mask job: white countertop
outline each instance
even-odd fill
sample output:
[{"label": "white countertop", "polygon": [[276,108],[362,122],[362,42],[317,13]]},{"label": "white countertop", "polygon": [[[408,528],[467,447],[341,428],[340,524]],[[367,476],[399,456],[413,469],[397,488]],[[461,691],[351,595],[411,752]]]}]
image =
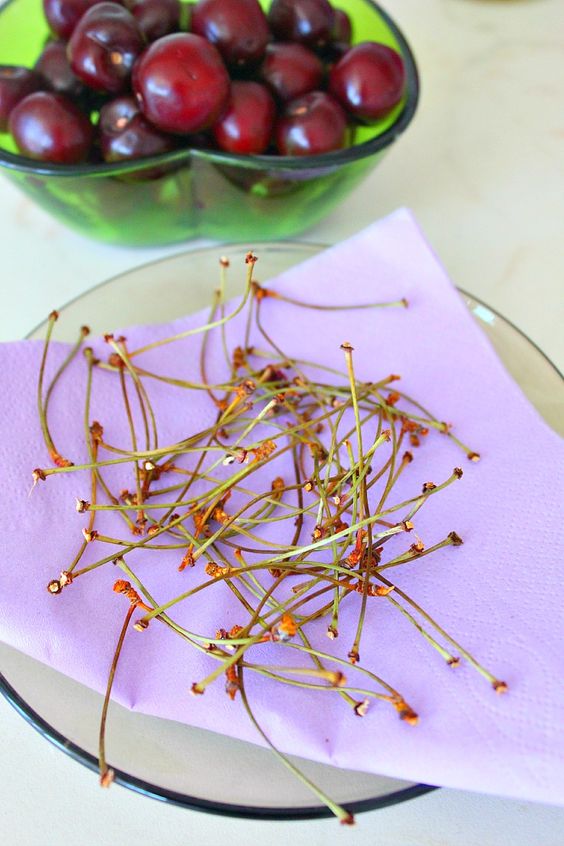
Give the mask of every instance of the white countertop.
[{"label": "white countertop", "polygon": [[[329,217],[302,239],[335,243],[402,204],[412,208],[455,283],[499,310],[529,336],[562,369],[564,365],[564,91],[562,84],[564,33],[562,0],[387,0],[387,6],[403,28],[414,48],[422,78],[422,98],[415,122],[371,176]],[[0,741],[2,768],[0,811],[2,840],[12,846],[107,846],[149,843],[247,846],[264,838],[276,846],[292,838],[297,846],[329,842],[405,846],[560,846],[564,841],[564,810],[444,789],[396,807],[360,815],[356,831],[342,829],[333,821],[265,823],[220,818],[158,804],[119,787],[100,792],[95,776],[54,749],[29,728],[4,700],[0,700]],[[21,338],[54,308],[108,277],[139,264],[204,242],[159,249],[130,249],[104,246],[84,239],[56,223],[2,177],[0,184],[1,309],[0,341]]]}]

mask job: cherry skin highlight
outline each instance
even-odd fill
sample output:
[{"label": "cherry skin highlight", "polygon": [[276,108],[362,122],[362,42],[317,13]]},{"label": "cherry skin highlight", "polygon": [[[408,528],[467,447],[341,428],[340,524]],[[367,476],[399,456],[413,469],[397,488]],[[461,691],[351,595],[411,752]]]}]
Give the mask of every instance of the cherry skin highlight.
[{"label": "cherry skin highlight", "polygon": [[275,129],[275,140],[278,151],[283,155],[298,156],[319,155],[344,148],[347,142],[347,122],[345,113],[339,104],[325,92],[315,91],[288,103],[282,115],[278,120]]},{"label": "cherry skin highlight", "polygon": [[93,136],[93,128],[89,120],[72,101],[62,95],[49,92],[34,92],[24,99],[11,111],[9,122],[9,127],[19,151],[30,158],[42,161],[65,164],[74,164],[85,161],[89,152]]},{"label": "cherry skin highlight", "polygon": [[319,88],[323,80],[324,70],[321,60],[310,50],[301,44],[280,42],[268,45],[265,57],[259,72],[261,78],[271,89],[277,98],[285,102],[299,97],[308,92]]},{"label": "cherry skin highlight", "polygon": [[175,145],[174,138],[160,131],[146,120],[141,113],[134,97],[124,96],[104,105],[100,111],[99,129],[100,133],[100,144],[103,157],[105,161],[110,162],[128,160],[151,156],[167,152],[173,149]]},{"label": "cherry skin highlight", "polygon": [[113,94],[121,93],[128,85],[134,62],[145,46],[145,40],[133,15],[123,7],[110,2],[103,2],[94,6],[85,13],[75,28],[68,45],[68,56],[73,73],[93,90]]},{"label": "cherry skin highlight", "polygon": [[224,115],[213,128],[213,136],[219,148],[234,153],[246,155],[263,153],[269,146],[272,134],[276,110],[273,97],[265,86],[251,81],[235,81],[232,85],[230,102]]},{"label": "cherry skin highlight", "polygon": [[273,0],[268,16],[268,21],[273,33],[278,40],[287,41],[295,41],[313,47],[321,47],[331,41],[335,15],[334,10],[328,0]]},{"label": "cherry skin highlight", "polygon": [[187,33],[166,36],[151,45],[136,63],[132,77],[133,89],[141,110],[147,119],[161,130],[177,134],[197,133],[210,127],[218,120],[228,103],[230,91],[229,77],[220,55],[214,46],[198,35]]},{"label": "cherry skin highlight", "polygon": [[329,91],[352,116],[370,122],[381,118],[400,102],[405,88],[405,70],[402,58],[398,53],[385,45],[371,42],[364,42],[351,48],[332,68],[329,77]]}]

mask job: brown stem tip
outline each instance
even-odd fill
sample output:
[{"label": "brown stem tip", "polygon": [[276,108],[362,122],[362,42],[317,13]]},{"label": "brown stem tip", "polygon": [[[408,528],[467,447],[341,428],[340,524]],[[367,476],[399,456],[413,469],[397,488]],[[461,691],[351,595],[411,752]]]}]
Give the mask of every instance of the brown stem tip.
[{"label": "brown stem tip", "polygon": [[364,699],[364,700],[357,702],[354,707],[354,711],[356,715],[360,717],[364,717],[368,710],[370,704],[368,699]]},{"label": "brown stem tip", "polygon": [[93,542],[98,536],[98,532],[95,530],[90,530],[86,528],[82,528],[82,532],[84,539],[88,543]]},{"label": "brown stem tip", "polygon": [[101,773],[99,782],[101,787],[108,789],[114,781],[115,777],[115,774],[113,770],[108,768],[102,773]]},{"label": "brown stem tip", "polygon": [[345,816],[340,819],[340,824],[343,825],[353,826],[356,824],[354,816],[349,813]]},{"label": "brown stem tip", "polygon": [[498,694],[502,694],[507,693],[508,689],[508,685],[503,681],[499,680],[495,680],[492,684],[494,691]]},{"label": "brown stem tip", "polygon": [[448,536],[451,541],[452,545],[457,546],[463,545],[463,541],[460,537],[456,532],[452,531],[453,532],[450,532]]},{"label": "brown stem tip", "polygon": [[406,703],[402,701],[394,704],[401,720],[408,723],[409,725],[414,726],[418,724],[419,718],[416,712]]},{"label": "brown stem tip", "polygon": [[63,587],[59,580],[54,579],[49,582],[47,586],[47,589],[50,594],[55,595],[61,593]]}]

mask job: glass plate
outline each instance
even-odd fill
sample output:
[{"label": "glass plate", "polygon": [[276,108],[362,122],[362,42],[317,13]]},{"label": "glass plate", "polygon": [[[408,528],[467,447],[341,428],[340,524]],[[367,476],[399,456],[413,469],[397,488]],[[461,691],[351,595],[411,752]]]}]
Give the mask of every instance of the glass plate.
[{"label": "glass plate", "polygon": [[[108,726],[108,740],[117,782],[148,796],[187,807],[225,815],[277,819],[313,818],[331,815],[325,807],[312,804],[312,795],[277,762],[269,750],[179,723],[142,715],[112,703]],[[218,278],[218,257],[224,253],[230,260],[228,295],[241,292],[244,275],[243,258],[249,246],[232,245],[187,252],[146,265],[109,280],[63,307],[56,337],[74,342],[77,326],[87,323],[96,334],[132,324],[166,321],[207,306]],[[102,697],[84,686],[6,646],[0,645],[0,690],[28,722],[56,746],[91,769],[97,770],[96,747]],[[564,379],[539,349],[503,317],[466,293],[460,294],[494,346],[505,366],[550,425],[564,434]],[[421,795],[434,787],[329,766],[294,758],[295,762],[332,797],[354,812],[379,808]],[[256,277],[264,280],[318,253],[324,245],[305,243],[262,243],[252,245],[259,258]],[[43,337],[41,325],[29,337]]]}]

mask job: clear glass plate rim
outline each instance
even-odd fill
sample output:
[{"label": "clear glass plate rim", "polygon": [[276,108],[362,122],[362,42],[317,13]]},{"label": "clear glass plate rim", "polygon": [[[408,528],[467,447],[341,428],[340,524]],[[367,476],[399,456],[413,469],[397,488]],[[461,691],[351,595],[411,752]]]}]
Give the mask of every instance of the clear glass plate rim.
[{"label": "clear glass plate rim", "polygon": [[[222,248],[227,249],[248,249],[249,244],[241,242],[219,242],[213,245],[184,250],[137,265],[132,268],[120,272],[98,283],[87,290],[68,300],[59,309],[63,311],[85,297],[104,287],[109,286],[122,277],[134,272],[146,270],[171,260],[197,253],[221,252]],[[535,341],[530,338],[523,330],[493,307],[475,295],[457,286],[459,293],[471,302],[488,310],[501,321],[512,329],[532,346],[558,376],[564,381],[564,374]],[[256,241],[252,249],[259,253],[261,249],[268,250],[274,250],[300,248],[312,248],[320,251],[328,248],[333,245],[315,241],[283,240],[281,241]],[[41,321],[26,334],[25,339],[31,338],[41,329],[45,321]]]},{"label": "clear glass plate rim", "polygon": [[[291,820],[304,820],[333,816],[325,806],[282,807],[255,806],[220,802],[176,792],[168,789],[159,787],[121,770],[115,770],[116,783],[148,797],[190,809],[220,815],[252,819]],[[0,692],[14,708],[39,734],[73,759],[94,772],[99,768],[97,758],[67,738],[40,716],[15,690],[4,675],[0,671]],[[148,269],[169,261],[193,254],[211,253],[229,249],[247,249],[247,245],[239,243],[218,244],[205,247],[185,250],[141,264],[101,282],[66,302],[61,311],[100,289],[110,285],[125,275]],[[346,803],[352,813],[374,810],[390,806],[425,794],[438,788],[434,786],[420,783],[388,793],[383,796]],[[496,310],[472,294],[462,289],[457,290],[472,304],[482,306],[519,335],[537,352],[557,375],[564,381],[564,376],[538,345],[520,329]],[[308,241],[255,242],[253,249],[257,252],[264,251],[301,249],[322,250],[328,248],[328,244]],[[31,337],[42,328],[42,321],[28,333],[27,338]]]}]

